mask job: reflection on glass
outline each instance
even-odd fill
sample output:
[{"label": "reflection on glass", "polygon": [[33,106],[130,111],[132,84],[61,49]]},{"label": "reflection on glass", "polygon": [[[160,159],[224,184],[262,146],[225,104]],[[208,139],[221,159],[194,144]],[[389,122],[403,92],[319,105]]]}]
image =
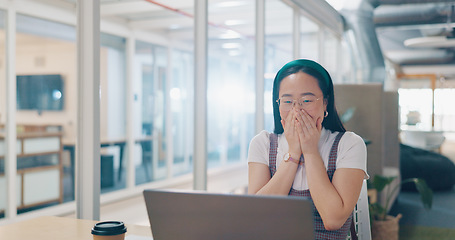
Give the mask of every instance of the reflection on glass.
[{"label": "reflection on glass", "polygon": [[76,32],[75,27],[55,22],[18,14],[16,18],[17,29],[16,36],[17,114],[17,148],[18,187],[16,191],[18,198],[18,214],[40,208],[74,200],[74,154],[76,134],[77,118],[76,113],[77,93],[67,89],[76,89],[77,84],[76,67],[76,46],[75,42]]},{"label": "reflection on glass", "polygon": [[170,105],[168,102],[169,100],[169,95],[167,89],[167,50],[165,47],[155,46],[155,53],[156,61],[154,66],[157,78],[155,83],[156,89],[156,95],[157,99],[155,107],[156,111],[153,116],[155,125],[154,134],[157,138],[157,141],[155,141],[155,145],[157,150],[155,159],[157,159],[155,175],[156,179],[161,179],[166,177],[168,148],[167,143],[167,118],[166,114]]},{"label": "reflection on glass", "polygon": [[166,133],[165,129],[166,123],[165,115],[166,107],[166,93],[167,49],[143,42],[136,41],[134,76],[138,77],[137,82],[137,100],[140,111],[135,113],[133,128],[136,143],[138,143],[135,149],[135,156],[139,156],[135,158],[136,173],[135,184],[141,184],[166,177]]},{"label": "reflection on glass", "polygon": [[[207,145],[208,167],[215,167],[246,160],[248,144],[254,133],[254,109],[255,105],[254,82],[254,32],[249,32],[249,26],[255,22],[253,14],[249,14],[242,18],[235,16],[225,15],[219,16],[218,12],[219,4],[210,4],[209,22],[228,26],[223,28],[213,25],[209,27],[208,63],[207,104]],[[246,2],[239,5],[224,6],[233,12],[254,12],[254,2]]]},{"label": "reflection on glass", "polygon": [[[136,42],[135,64],[135,76],[139,76],[138,84],[140,84],[140,101],[141,110],[138,117],[132,118],[135,122],[134,127],[135,138],[143,137],[144,138],[152,138],[153,128],[153,116],[155,104],[154,91],[154,76],[153,65],[154,61],[153,50],[153,45],[141,42]],[[153,180],[152,171],[152,141],[145,141],[140,141],[140,151],[135,151],[136,155],[142,157],[135,159],[136,173],[136,184],[139,184]],[[139,161],[140,165],[137,164]]]},{"label": "reflection on glass", "polygon": [[125,39],[117,36],[101,33],[100,40],[101,44],[100,53],[100,90],[101,94],[100,101],[100,138],[101,144],[100,155],[101,167],[101,193],[111,192],[126,187],[126,167],[128,163],[128,155],[125,150],[126,146],[126,85],[125,68],[126,64],[125,55]]},{"label": "reflection on glass", "polygon": [[193,144],[192,140],[194,135],[193,129],[194,123],[193,119],[194,119],[193,113],[194,109],[193,104],[193,60],[193,55],[190,53],[176,50],[172,52],[173,65],[171,86],[170,93],[170,101],[172,117],[173,161],[173,175],[175,176],[191,172],[192,168]]}]

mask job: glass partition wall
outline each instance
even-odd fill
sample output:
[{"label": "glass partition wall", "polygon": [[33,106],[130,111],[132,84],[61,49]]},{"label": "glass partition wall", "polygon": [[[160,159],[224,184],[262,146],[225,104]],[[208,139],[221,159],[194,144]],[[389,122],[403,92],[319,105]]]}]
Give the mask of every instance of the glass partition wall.
[{"label": "glass partition wall", "polygon": [[101,47],[100,48],[100,149],[100,162],[101,193],[109,192],[127,187],[126,186],[126,177],[125,170],[129,160],[125,150],[126,146],[126,70],[125,47],[126,39],[124,38],[105,33],[101,33],[100,38]]},{"label": "glass partition wall", "polygon": [[209,4],[208,52],[207,115],[207,142],[208,168],[215,167],[246,160],[248,143],[254,135],[254,95],[254,33],[253,29],[245,29],[246,25],[254,24],[254,16],[250,14],[250,17],[238,19],[230,14],[220,14],[220,11],[241,13],[248,12],[254,12],[254,2],[242,2],[242,3],[225,6],[220,3]]},{"label": "glass partition wall", "polygon": [[[154,78],[153,63],[154,59],[153,52],[153,45],[143,42],[137,41],[135,45],[136,46],[135,53],[135,63],[134,74],[138,79],[135,83],[138,90],[140,89],[136,104],[139,104],[141,110],[135,114],[139,115],[133,120],[135,124],[134,132],[135,137],[139,138],[142,135],[144,139],[148,138],[153,139],[152,134],[154,133],[153,118],[156,106],[155,101],[157,101],[154,97]],[[152,163],[153,155],[152,157],[153,142],[144,140],[141,144],[140,151],[135,150],[136,153],[141,152],[140,157],[135,159],[135,171],[136,174],[135,179],[136,184],[147,182],[149,182],[153,179],[152,172]],[[142,161],[138,161],[139,158]]]},{"label": "glass partition wall", "polygon": [[301,14],[300,19],[300,56],[303,58],[311,59],[312,60],[319,61],[319,33],[320,29],[319,25],[305,15]]},{"label": "glass partition wall", "polygon": [[17,134],[17,155],[18,197],[18,213],[22,213],[39,208],[74,200],[74,151],[76,136],[77,117],[75,109],[77,104],[76,61],[76,27],[26,15],[16,14],[16,64],[17,110],[16,114]]},{"label": "glass partition wall", "polygon": [[135,84],[138,91],[138,103],[140,110],[134,119],[134,130],[136,142],[140,145],[140,151],[136,151],[140,157],[136,158],[135,165],[135,181],[137,185],[166,177],[167,161],[166,129],[168,122],[166,118],[166,108],[168,99],[167,90],[167,53],[166,48],[143,42],[137,40],[135,54],[135,64],[134,75],[137,76]]},{"label": "glass partition wall", "polygon": [[[158,43],[154,42],[154,38],[144,38],[135,42],[134,65],[134,107],[135,111],[133,121],[133,131],[136,144],[135,149],[135,182],[137,186],[157,181],[163,181],[184,174],[191,174],[192,170],[193,134],[193,88],[194,84],[193,63],[194,28],[193,19],[193,1],[183,1],[176,3],[165,3],[157,5],[150,3],[151,8],[150,12],[137,15],[131,15],[129,18],[150,24],[151,32],[165,38],[165,40]],[[149,16],[161,16],[156,18]],[[160,18],[165,18],[165,22]]]},{"label": "glass partition wall", "polygon": [[340,41],[337,36],[326,28],[322,28],[323,42],[322,41],[323,50],[323,56],[321,64],[325,67],[330,74],[333,82],[341,82],[338,80],[342,77],[339,74],[341,66],[340,65],[340,56],[339,51],[341,51]]},{"label": "glass partition wall", "polygon": [[172,149],[173,157],[172,176],[178,176],[184,174],[191,173],[192,169],[192,160],[194,144],[193,139],[194,133],[193,129],[194,123],[193,117],[194,107],[193,92],[194,94],[193,77],[193,71],[194,67],[193,62],[193,55],[191,52],[182,50],[173,50],[171,55],[173,64],[171,73],[170,90],[169,89],[170,101],[169,99],[172,122],[171,132],[168,134],[172,134]]},{"label": "glass partition wall", "polygon": [[293,25],[293,10],[291,7],[279,0],[269,0],[265,2],[265,70],[264,79],[264,115],[265,129],[271,133],[273,130],[273,112],[272,95],[273,81],[278,70],[285,64],[293,59],[293,51],[292,47],[293,39],[292,33]]}]

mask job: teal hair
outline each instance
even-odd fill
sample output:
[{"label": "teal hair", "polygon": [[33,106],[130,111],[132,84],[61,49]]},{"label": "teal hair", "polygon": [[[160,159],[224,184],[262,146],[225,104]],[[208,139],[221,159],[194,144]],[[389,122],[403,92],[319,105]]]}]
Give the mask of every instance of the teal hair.
[{"label": "teal hair", "polygon": [[288,74],[284,76],[281,75],[286,74],[288,68],[289,69],[297,67],[306,67],[310,68],[314,70],[322,76],[325,82],[328,86],[330,81],[331,83],[331,79],[327,71],[318,63],[314,61],[306,59],[298,59],[290,62],[284,65],[278,72],[275,79],[277,78],[281,79],[285,78]]}]

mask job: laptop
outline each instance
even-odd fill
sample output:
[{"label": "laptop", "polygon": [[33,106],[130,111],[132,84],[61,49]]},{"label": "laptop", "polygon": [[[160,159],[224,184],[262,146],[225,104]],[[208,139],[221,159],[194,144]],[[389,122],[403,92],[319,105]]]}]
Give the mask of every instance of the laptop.
[{"label": "laptop", "polygon": [[314,239],[313,228],[313,209],[311,201],[302,197],[280,196],[268,196],[221,194],[201,192],[186,192],[166,190],[146,190],[143,192],[154,240],[215,240],[233,239],[237,240],[248,239],[274,240],[279,239],[294,239],[305,240]]}]

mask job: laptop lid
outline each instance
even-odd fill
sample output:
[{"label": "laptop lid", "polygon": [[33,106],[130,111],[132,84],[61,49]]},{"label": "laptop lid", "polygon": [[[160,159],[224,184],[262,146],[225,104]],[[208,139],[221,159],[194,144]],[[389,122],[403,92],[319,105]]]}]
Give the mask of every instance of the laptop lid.
[{"label": "laptop lid", "polygon": [[202,192],[183,192],[160,190],[144,190],[144,196],[154,240],[180,240],[223,239],[259,239],[263,240],[290,239],[314,239],[313,230],[313,216],[312,203],[307,199],[299,197],[217,194]]}]

